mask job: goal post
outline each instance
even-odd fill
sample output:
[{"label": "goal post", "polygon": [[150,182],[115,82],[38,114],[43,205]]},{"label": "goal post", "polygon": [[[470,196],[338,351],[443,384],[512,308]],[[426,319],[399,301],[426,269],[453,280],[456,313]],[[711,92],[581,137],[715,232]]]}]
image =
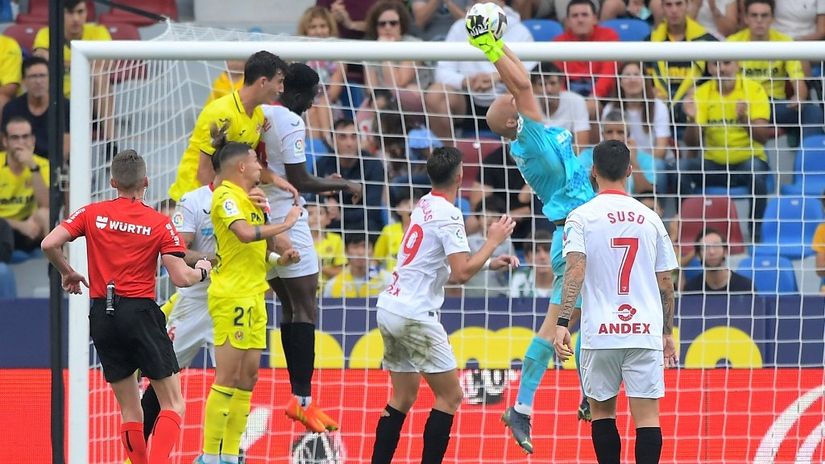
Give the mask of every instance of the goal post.
[{"label": "goal post", "polygon": [[[326,60],[358,63],[383,60],[433,62],[444,61],[480,61],[485,59],[481,53],[466,43],[401,42],[397,43],[360,41],[356,43],[345,41],[309,41],[288,37],[261,36],[238,32],[240,39],[215,41],[209,40],[100,41],[76,41],[72,43],[70,132],[71,136],[70,205],[72,209],[106,197],[101,179],[105,172],[100,165],[101,142],[93,140],[93,126],[92,63],[102,60],[129,60],[183,63],[243,59],[260,50],[268,50],[287,60]],[[577,61],[585,58],[590,61],[636,61],[647,62],[665,59],[672,61],[713,60],[781,60],[795,59],[825,62],[825,49],[822,42],[794,42],[772,43],[768,46],[756,46],[752,43],[730,42],[653,43],[645,42],[543,42],[539,43],[513,43],[508,45],[523,61]],[[90,375],[91,350],[88,321],[89,298],[87,291],[81,295],[69,295],[68,452],[70,464],[86,464],[94,462],[116,462],[121,456],[115,452],[104,457],[90,455],[91,442],[96,438],[90,436],[90,421],[100,419],[105,422],[112,411],[93,411],[90,398],[90,382],[96,382]],[[185,127],[188,122],[194,123],[194,119],[203,103],[186,90],[169,87],[169,92],[175,95],[172,99],[185,98],[181,112],[186,114],[172,116],[166,125],[152,120],[158,112],[171,111],[179,103],[166,101],[161,108],[149,108],[166,97],[162,88],[130,96],[130,109],[141,122],[140,127],[125,125],[120,131],[140,130],[139,134],[120,135],[120,149],[132,147],[122,142],[134,140],[139,144],[165,131],[175,133],[165,135],[172,143],[166,150],[176,150],[185,144],[193,127]],[[799,396],[809,395],[789,406],[786,402],[769,407],[769,413],[787,420],[796,420],[801,417],[791,409],[800,402],[820,413],[825,411],[822,404],[824,376],[820,373],[805,381],[794,382],[787,378],[773,381],[773,385],[741,384],[748,376],[737,376],[731,382],[732,388],[753,388],[755,394],[769,395],[773,388],[786,388],[793,396],[800,389]],[[511,299],[503,313],[492,316],[479,315],[488,309],[486,304],[472,307],[471,315],[463,316],[464,307],[450,309],[462,324],[469,320],[490,334],[484,335],[485,353],[499,346],[503,337],[527,336],[512,327],[521,315],[507,311],[515,305]],[[794,433],[808,455],[821,456],[814,434],[808,435],[780,424],[770,430],[776,435],[760,444],[759,437],[753,438],[760,445],[757,462],[772,462],[786,434]],[[699,394],[720,384],[727,388],[728,374],[723,372],[709,372],[684,379],[685,401],[716,401],[727,396],[727,390],[704,397]],[[756,328],[750,333],[740,329],[732,332],[707,334],[709,325],[698,318],[690,322],[705,336],[707,343],[730,343],[733,350],[748,349],[757,342],[771,339],[757,339]],[[147,159],[151,190],[157,188],[153,201],[164,198],[177,159],[166,153],[161,161],[162,167],[153,166],[153,159]],[[761,324],[760,333],[778,332],[782,324],[779,313],[770,313],[771,304],[777,312],[779,304],[771,301],[752,303],[754,325]],[[76,240],[69,245],[70,264],[83,275],[88,275],[84,240]],[[510,385],[510,398],[515,398],[513,376],[506,371],[501,379],[492,379],[489,373],[469,372],[467,380],[476,374],[489,393],[495,386]],[[729,322],[748,317],[728,299],[727,307],[709,312],[708,318]],[[496,419],[480,411],[476,417],[481,425],[475,429],[472,439],[483,439],[489,424]],[[801,370],[807,365],[800,351],[797,364],[783,365],[776,353],[772,353],[772,368],[782,367]],[[370,304],[369,300],[358,309],[367,313],[359,327],[364,327],[363,337],[356,344],[367,341]],[[346,314],[342,314],[339,332],[341,345],[353,334],[348,332]],[[802,302],[796,302],[797,308],[786,308],[785,316],[803,318]],[[545,308],[539,305],[532,309],[530,325],[541,321]],[[346,386],[342,371],[355,369],[350,359],[349,368],[340,367],[341,379],[331,381],[339,383],[342,398]],[[359,431],[363,444],[372,433],[370,421],[364,421],[368,428]],[[708,443],[706,437],[691,437],[706,446],[724,448],[725,444]],[[738,359],[752,359],[753,353],[730,352],[729,356]],[[164,69],[161,65],[147,64],[146,77],[151,78],[152,71]],[[546,413],[539,418],[552,423],[555,431],[559,420]],[[702,366],[704,352],[692,352],[698,366]],[[747,434],[747,428],[731,426],[732,434]],[[371,372],[363,372],[363,388],[370,384]],[[565,438],[578,438],[575,423]],[[800,350],[805,346],[801,326],[798,333]],[[713,427],[712,433],[724,434],[728,431],[724,427]],[[287,456],[291,449],[277,449],[278,456]],[[501,323],[487,325],[492,318],[501,318]],[[548,427],[538,426],[537,433],[547,433]],[[185,67],[179,71],[183,77],[192,70]],[[679,415],[674,410],[665,410],[662,414]],[[155,182],[154,172],[164,180]],[[751,345],[739,335],[753,339]],[[115,108],[116,116],[121,109],[117,101]],[[402,446],[412,447],[408,441],[402,441]],[[268,335],[270,345],[277,339]],[[780,341],[776,339],[777,350],[781,351]],[[576,392],[568,392],[567,396],[574,397]],[[519,351],[508,345],[508,351]],[[678,453],[671,448],[672,457]],[[479,462],[493,462],[482,458]],[[346,462],[364,462],[358,459]],[[178,149],[177,157],[184,152]],[[179,455],[177,462],[184,462]]]}]

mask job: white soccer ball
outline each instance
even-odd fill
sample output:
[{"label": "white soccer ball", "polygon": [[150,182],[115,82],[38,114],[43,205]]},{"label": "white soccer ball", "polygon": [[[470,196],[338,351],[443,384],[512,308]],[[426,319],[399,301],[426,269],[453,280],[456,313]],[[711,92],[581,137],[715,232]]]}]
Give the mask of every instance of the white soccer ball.
[{"label": "white soccer ball", "polygon": [[503,10],[499,5],[489,2],[484,3],[476,3],[471,7],[466,16],[466,26],[468,33],[471,37],[476,37],[490,31],[496,39],[501,39],[507,28],[507,18]]}]

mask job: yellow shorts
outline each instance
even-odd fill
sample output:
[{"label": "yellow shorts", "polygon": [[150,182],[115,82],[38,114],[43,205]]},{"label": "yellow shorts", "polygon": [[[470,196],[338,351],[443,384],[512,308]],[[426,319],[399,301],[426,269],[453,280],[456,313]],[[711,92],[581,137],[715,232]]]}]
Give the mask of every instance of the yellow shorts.
[{"label": "yellow shorts", "polygon": [[214,324],[214,346],[220,346],[228,339],[231,345],[238,349],[266,349],[266,343],[267,313],[265,303],[265,293],[249,297],[222,297],[208,296],[208,310]]}]

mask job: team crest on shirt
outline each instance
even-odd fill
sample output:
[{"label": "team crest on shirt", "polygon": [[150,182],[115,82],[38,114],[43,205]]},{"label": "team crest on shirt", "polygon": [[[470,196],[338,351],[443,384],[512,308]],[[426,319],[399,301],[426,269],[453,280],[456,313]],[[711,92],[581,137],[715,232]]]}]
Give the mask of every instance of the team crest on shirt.
[{"label": "team crest on shirt", "polygon": [[237,330],[234,334],[234,339],[235,337],[236,341],[242,341],[244,338],[244,332],[241,330]]},{"label": "team crest on shirt", "polygon": [[304,152],[304,143],[303,139],[298,138],[295,142],[294,146],[294,150],[295,154],[303,154]]},{"label": "team crest on shirt", "polygon": [[239,214],[239,210],[238,207],[232,199],[226,199],[223,203],[223,208],[227,216],[234,216]]},{"label": "team crest on shirt", "polygon": [[617,308],[617,312],[618,312],[617,316],[621,321],[626,322],[631,320],[637,312],[636,308],[635,308],[628,304],[623,304]]}]

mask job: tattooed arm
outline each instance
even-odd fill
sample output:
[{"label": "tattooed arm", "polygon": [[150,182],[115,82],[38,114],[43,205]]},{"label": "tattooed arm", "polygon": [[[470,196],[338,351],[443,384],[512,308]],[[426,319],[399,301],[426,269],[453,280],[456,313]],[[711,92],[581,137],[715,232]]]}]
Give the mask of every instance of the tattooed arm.
[{"label": "tattooed arm", "polygon": [[556,335],[554,341],[554,347],[557,355],[561,361],[565,361],[573,355],[573,351],[570,334],[567,325],[575,307],[576,301],[581,291],[585,274],[586,262],[586,254],[579,252],[567,252],[566,257],[566,267],[563,279],[564,279],[561,308],[555,306],[551,307],[551,324],[556,325]]},{"label": "tattooed arm", "polygon": [[656,272],[658,285],[660,293],[663,311],[663,351],[665,368],[678,366],[678,358],[679,354],[673,338],[673,322],[675,305],[674,294],[674,288],[672,280],[672,273],[669,269],[668,271]]}]

